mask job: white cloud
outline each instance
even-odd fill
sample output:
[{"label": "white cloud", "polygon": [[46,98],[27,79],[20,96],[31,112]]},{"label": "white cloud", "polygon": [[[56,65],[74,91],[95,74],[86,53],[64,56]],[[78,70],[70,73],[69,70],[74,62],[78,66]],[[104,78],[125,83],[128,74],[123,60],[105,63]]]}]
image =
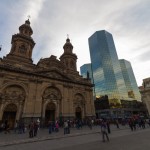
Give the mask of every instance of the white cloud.
[{"label": "white cloud", "polygon": [[[28,15],[32,16],[31,17],[31,26],[34,32],[33,37],[36,43],[33,53],[33,59],[35,63],[42,57],[48,57],[52,54],[57,56],[58,59],[63,52],[63,46],[65,42],[67,36],[65,35],[69,34],[73,44],[74,48],[74,53],[76,53],[78,57],[78,61],[77,65],[79,71],[79,67],[84,64],[90,62],[90,57],[88,43],[88,39],[95,31],[100,30],[106,30],[111,33],[112,33],[116,47],[119,58],[123,58],[130,61],[132,65],[133,69],[136,68],[135,75],[138,85],[141,85],[141,80],[147,76],[149,76],[149,72],[145,71],[144,68],[150,69],[149,60],[143,63],[145,55],[143,53],[148,53],[149,49],[150,29],[150,21],[149,17],[150,11],[150,1],[148,0],[89,0],[77,0],[73,1],[67,0],[34,0],[30,1],[22,0],[20,1],[12,0],[0,2],[0,13],[2,17],[0,19],[0,26],[1,24],[0,33],[3,37],[0,42],[2,42],[3,48],[1,55],[5,55],[9,52],[12,33],[13,34],[18,32],[18,27],[26,20]],[[144,72],[142,74],[137,72]]]}]

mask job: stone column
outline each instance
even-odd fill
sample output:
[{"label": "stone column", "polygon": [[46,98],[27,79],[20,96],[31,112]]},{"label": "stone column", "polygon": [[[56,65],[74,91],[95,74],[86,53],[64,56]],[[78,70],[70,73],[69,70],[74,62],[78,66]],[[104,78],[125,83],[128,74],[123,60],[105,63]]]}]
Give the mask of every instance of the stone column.
[{"label": "stone column", "polygon": [[3,110],[4,104],[2,102],[0,109],[0,120],[2,120],[3,114]]},{"label": "stone column", "polygon": [[20,119],[22,112],[22,103],[19,103],[19,107],[17,111],[16,118],[16,120],[20,120],[21,118]]},{"label": "stone column", "polygon": [[56,118],[59,119],[59,104],[60,106],[59,102],[55,103],[57,104],[56,113]]}]

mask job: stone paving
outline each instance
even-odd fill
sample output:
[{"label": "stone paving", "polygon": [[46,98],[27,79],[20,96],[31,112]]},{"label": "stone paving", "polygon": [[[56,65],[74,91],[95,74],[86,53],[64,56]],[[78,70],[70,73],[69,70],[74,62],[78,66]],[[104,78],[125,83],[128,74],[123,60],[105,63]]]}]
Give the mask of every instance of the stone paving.
[{"label": "stone paving", "polygon": [[[112,131],[110,135],[109,133],[110,141],[111,142],[102,142],[102,136],[99,131],[99,127],[94,127],[94,129],[90,130],[86,127],[81,131],[74,129],[71,130],[71,134],[67,135],[63,135],[62,129],[58,134],[53,133],[52,135],[47,135],[47,130],[43,129],[40,134],[40,131],[38,137],[43,139],[41,141],[35,138],[33,139],[36,141],[32,141],[28,142],[28,136],[24,139],[24,143],[16,139],[16,144],[15,142],[9,143],[4,142],[2,143],[6,145],[0,145],[0,150],[35,150],[33,149],[40,150],[91,150],[97,150],[101,149],[110,150],[149,150],[150,148],[150,141],[149,143],[150,135],[150,127],[145,129],[138,129],[137,131],[133,131],[133,132],[128,128],[124,128],[118,129],[114,126],[111,131]],[[3,137],[3,133],[1,137]],[[28,135],[27,133],[25,134]],[[14,135],[16,138],[15,134]]]},{"label": "stone paving", "polygon": [[[22,134],[13,133],[15,132],[13,131],[9,132],[11,133],[4,134],[4,132],[1,132],[0,135],[0,147],[10,145],[14,145],[22,143],[30,143],[40,141],[48,140],[52,140],[56,139],[69,137],[74,136],[78,136],[82,135],[91,134],[99,133],[100,131],[100,126],[94,126],[91,131],[87,126],[84,126],[83,128],[79,130],[75,128],[71,128],[71,133],[66,135],[64,135],[63,130],[63,128],[60,128],[59,132],[52,132],[52,134],[50,134],[48,133],[48,129],[40,129],[38,132],[38,133],[37,137],[31,138],[29,138],[29,135],[27,130],[26,133]],[[120,126],[120,129],[117,129],[117,127],[113,125],[111,125],[111,129],[113,133],[113,131],[122,130],[129,130],[129,127],[127,126]]]}]

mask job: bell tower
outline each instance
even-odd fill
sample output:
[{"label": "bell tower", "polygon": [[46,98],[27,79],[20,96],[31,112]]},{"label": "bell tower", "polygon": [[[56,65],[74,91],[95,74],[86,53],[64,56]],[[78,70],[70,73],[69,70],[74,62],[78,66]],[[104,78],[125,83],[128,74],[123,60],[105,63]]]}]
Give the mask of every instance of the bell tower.
[{"label": "bell tower", "polygon": [[60,56],[60,60],[64,65],[67,71],[72,72],[76,72],[77,70],[76,64],[77,60],[77,58],[76,54],[73,53],[72,50],[73,52],[73,47],[71,43],[70,44],[70,39],[68,38],[67,37],[66,42],[63,47],[64,51],[64,53]]},{"label": "bell tower", "polygon": [[29,19],[27,20],[26,20],[24,24],[22,24],[19,28],[19,33],[13,35],[12,37],[11,44],[12,44],[10,52],[4,59],[5,61],[7,58],[7,62],[8,61],[12,64],[20,62],[18,63],[21,64],[31,64],[33,63],[32,58],[32,53],[35,43],[31,36],[33,33],[33,31],[31,27],[30,28],[30,23]]}]

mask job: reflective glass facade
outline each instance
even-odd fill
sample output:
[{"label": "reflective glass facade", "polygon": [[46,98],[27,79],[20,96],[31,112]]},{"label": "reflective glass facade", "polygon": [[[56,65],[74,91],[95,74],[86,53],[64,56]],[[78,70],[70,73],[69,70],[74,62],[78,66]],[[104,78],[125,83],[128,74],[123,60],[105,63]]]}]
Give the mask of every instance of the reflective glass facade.
[{"label": "reflective glass facade", "polygon": [[137,84],[134,74],[131,64],[129,61],[122,59],[119,60],[123,76],[127,90],[128,94],[129,97],[137,100],[141,100],[141,97],[138,86],[137,85]]},{"label": "reflective glass facade", "polygon": [[104,95],[108,95],[109,100],[113,100],[128,99],[127,88],[126,90],[125,84],[120,66],[116,50],[114,43],[113,38],[111,34],[104,30],[100,31],[98,31],[93,34],[88,40],[89,40],[89,45],[91,61],[93,73],[94,82],[95,86],[95,93],[97,97]]},{"label": "reflective glass facade", "polygon": [[[82,78],[87,78],[87,71],[89,74],[89,78],[91,79],[91,83],[95,84],[94,83],[93,76],[91,63],[87,63],[89,64],[85,64],[80,67],[80,74],[84,77]],[[93,95],[94,97],[93,98],[95,99],[95,85],[93,88]]]},{"label": "reflective glass facade", "polygon": [[85,64],[80,67],[80,74],[84,77],[82,78],[87,78],[87,71],[89,74],[89,78],[90,78],[92,83],[94,83],[93,78],[92,70],[91,65],[91,63],[87,63],[89,64]]}]

